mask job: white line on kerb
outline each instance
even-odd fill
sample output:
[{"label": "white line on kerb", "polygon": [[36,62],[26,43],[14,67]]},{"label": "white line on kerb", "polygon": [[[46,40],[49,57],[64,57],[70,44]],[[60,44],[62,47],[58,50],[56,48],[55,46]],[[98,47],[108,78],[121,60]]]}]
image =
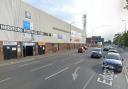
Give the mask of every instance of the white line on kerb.
[{"label": "white line on kerb", "polygon": [[32,72],[40,70],[43,68],[53,65],[52,63],[50,64],[48,64],[34,69],[32,69],[29,71]]},{"label": "white line on kerb", "polygon": [[95,74],[93,74],[85,84],[83,88],[84,89],[86,89],[88,85],[91,81],[93,78]]},{"label": "white line on kerb", "polygon": [[48,77],[45,78],[46,81],[48,79],[59,74],[62,72],[67,70],[68,69],[70,68],[68,67],[65,68],[60,71],[53,74]]},{"label": "white line on kerb", "polygon": [[6,78],[0,81],[0,83],[2,83],[11,79],[9,76],[8,78]]}]

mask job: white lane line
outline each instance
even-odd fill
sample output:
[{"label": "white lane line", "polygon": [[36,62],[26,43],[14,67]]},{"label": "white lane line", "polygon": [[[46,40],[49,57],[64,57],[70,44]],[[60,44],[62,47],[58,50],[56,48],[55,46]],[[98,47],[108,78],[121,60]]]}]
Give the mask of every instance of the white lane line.
[{"label": "white lane line", "polygon": [[93,78],[95,74],[93,74],[85,84],[83,88],[84,89],[86,89],[88,85],[91,81]]},{"label": "white lane line", "polygon": [[42,69],[49,66],[54,65],[52,64],[53,63],[49,64],[36,68],[30,70],[30,72],[34,72]]},{"label": "white lane line", "polygon": [[48,79],[57,75],[69,69],[69,67],[67,67],[65,68],[60,71],[53,74],[48,77],[45,78],[45,80],[49,80]]},{"label": "white lane line", "polygon": [[74,63],[75,64],[79,64],[83,62],[85,60],[81,60]]},{"label": "white lane line", "polygon": [[0,84],[1,83],[5,82],[11,79],[11,77],[7,77],[9,78],[6,78],[2,80],[0,80]]},{"label": "white lane line", "polygon": [[18,66],[21,67],[27,66],[33,64],[41,62],[39,61],[35,61],[27,63],[20,65]]}]

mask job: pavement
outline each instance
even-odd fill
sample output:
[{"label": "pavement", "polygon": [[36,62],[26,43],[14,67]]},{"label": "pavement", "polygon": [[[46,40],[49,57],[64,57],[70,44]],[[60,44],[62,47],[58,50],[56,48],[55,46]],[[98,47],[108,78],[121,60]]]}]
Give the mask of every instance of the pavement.
[{"label": "pavement", "polygon": [[124,68],[123,72],[126,78],[126,79],[128,83],[128,50],[126,49],[127,50],[120,48],[119,49],[120,53],[124,60]]},{"label": "pavement", "polygon": [[[113,71],[107,70],[103,71],[101,65],[103,61],[103,58],[100,59],[90,58],[90,53],[91,49],[90,49],[84,53],[79,54],[75,51],[70,53],[70,52],[65,55],[64,54],[57,56],[53,56],[44,58],[44,57],[34,60],[23,62],[18,63],[9,65],[1,66],[0,69],[0,89],[128,89],[128,83],[127,81],[124,73],[114,73]],[[106,54],[105,52],[104,55]]]},{"label": "pavement", "polygon": [[71,50],[67,50],[54,53],[41,55],[32,56],[22,57],[24,58],[12,59],[3,61],[0,63],[0,67],[3,66],[5,66],[19,63],[24,62],[32,61],[35,60],[43,58],[44,59],[49,57],[60,56],[69,55],[77,51],[78,50],[75,49]]}]

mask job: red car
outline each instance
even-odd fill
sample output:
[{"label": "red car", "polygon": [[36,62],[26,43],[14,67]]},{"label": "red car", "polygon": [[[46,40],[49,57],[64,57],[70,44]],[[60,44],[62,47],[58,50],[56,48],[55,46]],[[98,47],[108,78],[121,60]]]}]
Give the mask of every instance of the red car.
[{"label": "red car", "polygon": [[88,49],[87,46],[82,47],[86,50]]},{"label": "red car", "polygon": [[82,53],[85,52],[85,49],[82,47],[81,46],[78,50],[78,53]]}]

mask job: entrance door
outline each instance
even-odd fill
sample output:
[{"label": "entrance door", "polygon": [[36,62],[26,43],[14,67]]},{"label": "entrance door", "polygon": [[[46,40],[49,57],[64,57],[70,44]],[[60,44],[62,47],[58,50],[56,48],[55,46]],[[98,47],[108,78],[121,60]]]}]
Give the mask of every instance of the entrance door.
[{"label": "entrance door", "polygon": [[33,56],[33,46],[26,46],[26,56]]},{"label": "entrance door", "polygon": [[12,59],[15,58],[13,59],[17,58],[17,47],[15,46],[11,46],[11,53],[10,58]]},{"label": "entrance door", "polygon": [[3,47],[4,55],[4,59],[6,60],[10,59],[11,52],[11,48],[9,46],[5,46]]},{"label": "entrance door", "polygon": [[45,54],[45,46],[43,45],[39,45],[38,48],[38,54],[40,55]]},{"label": "entrance door", "polygon": [[6,60],[13,59],[17,58],[17,47],[15,46],[5,46],[3,47],[4,55],[4,59]]},{"label": "entrance door", "polygon": [[24,57],[29,56],[33,56],[33,46],[23,46],[23,55]]}]

